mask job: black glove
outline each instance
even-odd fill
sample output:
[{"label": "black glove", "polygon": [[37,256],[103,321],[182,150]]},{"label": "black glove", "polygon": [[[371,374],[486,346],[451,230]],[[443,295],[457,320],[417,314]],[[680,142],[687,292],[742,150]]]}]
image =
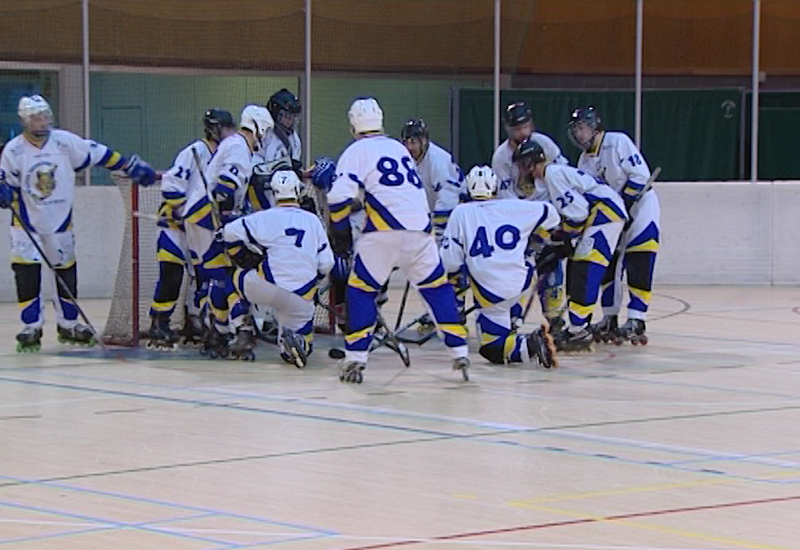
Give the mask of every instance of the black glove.
[{"label": "black glove", "polygon": [[300,208],[309,212],[316,215],[317,211],[316,208],[316,204],[314,200],[311,196],[306,195],[299,199],[299,204]]},{"label": "black glove", "polygon": [[553,271],[557,268],[560,261],[564,258],[570,257],[574,251],[571,240],[567,240],[560,243],[545,246],[537,256],[536,261],[536,269],[540,277],[545,275]]},{"label": "black glove", "polygon": [[344,258],[349,258],[351,251],[353,242],[352,239],[352,231],[349,224],[344,228],[340,229],[331,229],[329,237],[331,246],[333,253]]},{"label": "black glove", "polygon": [[231,259],[237,266],[243,269],[255,269],[263,262],[265,258],[264,254],[260,254],[253,251],[243,245],[238,245],[237,247],[233,247],[234,249],[230,251]]}]

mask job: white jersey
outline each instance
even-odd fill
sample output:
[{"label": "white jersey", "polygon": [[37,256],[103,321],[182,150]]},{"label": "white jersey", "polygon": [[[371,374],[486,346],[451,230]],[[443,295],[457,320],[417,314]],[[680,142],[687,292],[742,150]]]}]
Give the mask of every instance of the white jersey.
[{"label": "white jersey", "polygon": [[[252,171],[252,152],[246,138],[238,132],[223,139],[219,145],[216,152],[211,158],[204,171],[206,181],[210,187],[212,195],[223,194],[233,196],[234,207],[232,212],[237,213],[241,212],[247,188],[248,181]],[[186,220],[213,230],[211,223],[211,209],[204,184],[192,188],[186,204]]]},{"label": "white jersey", "polygon": [[[615,217],[622,220],[627,218],[624,203],[619,195],[605,183],[576,168],[565,165],[550,164],[546,165],[543,178],[535,180],[536,191],[555,206],[565,222],[565,229],[576,229],[581,230],[589,218],[593,208],[600,204],[608,208],[603,216],[608,219]],[[600,223],[603,219],[596,215],[592,222]]]},{"label": "white jersey", "polygon": [[53,129],[41,147],[32,144],[23,133],[6,143],[0,162],[0,179],[20,191],[21,201],[19,207],[19,215],[38,234],[55,234],[71,229],[75,181],[75,173],[95,164],[112,169],[120,169],[122,163],[120,155],[102,144],[82,138],[66,130]]},{"label": "white jersey", "polygon": [[424,156],[417,164],[417,172],[424,184],[428,199],[428,203],[434,217],[441,216],[445,217],[459,204],[464,180],[464,175],[459,166],[454,162],[451,154],[433,142],[429,142],[428,148]]},{"label": "white jersey", "polygon": [[[259,151],[255,152],[253,159],[255,163],[269,163],[282,158],[292,159],[300,162],[302,158],[302,147],[300,138],[297,131],[293,131],[287,138],[286,144],[272,128],[265,136]],[[289,147],[287,149],[287,142]]]},{"label": "white jersey", "polygon": [[324,275],[331,271],[334,261],[326,233],[319,218],[313,214],[294,206],[282,206],[267,210],[259,211],[226,224],[223,235],[226,242],[232,244],[240,243],[251,248],[259,247],[266,251],[265,258],[258,271],[267,281],[307,299],[311,299],[320,275]]},{"label": "white jersey", "polygon": [[[532,186],[526,186],[524,181],[520,182],[519,168],[513,161],[514,148],[507,138],[493,154],[491,166],[498,179],[498,188],[497,197],[502,199],[517,198],[532,200],[542,200],[541,196],[536,195]],[[542,146],[547,162],[568,165],[568,160],[562,154],[559,147],[552,138],[535,131],[530,137]]]},{"label": "white jersey", "polygon": [[597,178],[604,180],[610,187],[624,196],[636,197],[646,185],[651,174],[647,163],[629,136],[620,132],[604,132],[599,135],[595,146],[588,151],[582,153],[578,161],[578,168]]},{"label": "white jersey", "polygon": [[334,224],[341,223],[344,216],[338,215],[342,211],[346,212],[351,201],[358,196],[360,188],[364,190],[366,218],[362,233],[387,230],[411,230],[431,232],[430,212],[424,188],[408,150],[399,141],[381,134],[363,136],[348,146],[337,161],[337,176],[327,196]]},{"label": "white jersey", "polygon": [[466,265],[469,274],[486,300],[494,303],[517,296],[526,286],[533,269],[525,262],[525,253],[531,233],[539,230],[545,238],[548,232],[560,224],[561,218],[552,204],[539,201],[527,201],[487,200],[461,204],[452,212],[442,240],[441,255],[445,269],[451,273]]},{"label": "white jersey", "polygon": [[[187,198],[192,195],[196,189],[200,189],[204,195],[205,189],[200,172],[205,169],[213,155],[211,144],[203,138],[190,144],[178,153],[171,168],[163,173],[160,186],[163,199],[172,205],[175,213],[178,217],[182,216]],[[201,165],[197,167],[192,150],[197,150]]]}]

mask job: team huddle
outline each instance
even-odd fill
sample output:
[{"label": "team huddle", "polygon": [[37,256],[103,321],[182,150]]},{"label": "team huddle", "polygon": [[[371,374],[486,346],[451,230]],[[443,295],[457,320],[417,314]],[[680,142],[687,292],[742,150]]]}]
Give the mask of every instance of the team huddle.
[{"label": "team huddle", "polygon": [[[205,136],[183,149],[160,178],[162,198],[157,245],[160,276],[153,297],[148,345],[168,349],[182,342],[199,345],[205,355],[253,360],[258,333],[271,335],[285,361],[303,369],[312,351],[315,298],[323,285],[337,290],[328,306],[346,333],[338,378],[360,384],[370,352],[385,335],[374,338],[375,329],[388,331],[379,312],[392,271],[399,269],[425,302],[430,323],[452,356],[453,368],[468,381],[467,313],[475,309],[481,356],[493,364],[536,362],[547,369],[557,365],[558,352],[589,351],[594,342],[647,343],[645,324],[659,242],[659,205],[647,163],[627,134],[605,131],[598,113],[591,107],[574,110],[568,122],[569,140],[583,152],[573,168],[550,137],[535,131],[531,110],[522,102],[510,104],[503,115],[508,138],[495,150],[490,166],[474,166],[465,176],[450,154],[431,141],[426,124],[418,118],[405,123],[399,141],[385,134],[382,109],[374,98],[357,99],[347,112],[353,140],[336,160],[319,157],[310,169],[303,169],[296,122],[301,109],[298,99],[284,88],[269,98],[267,106],[247,105],[237,123],[228,111],[210,108],[203,117]],[[57,331],[61,342],[91,344],[96,335],[78,320],[76,263],[71,218],[76,173],[92,165],[122,171],[138,185],[153,185],[160,176],[134,154],[129,159],[105,146],[52,127],[52,111],[44,98],[33,96],[21,99],[18,112],[25,131],[7,144],[0,161],[0,207],[12,209],[12,263],[24,327],[17,337],[19,351],[38,351],[42,336],[41,263],[53,268],[59,280]],[[193,280],[184,325],[177,331],[171,324],[187,270]],[[543,317],[542,326],[527,334],[519,333],[531,306],[531,295],[538,295]],[[629,291],[626,323],[619,323],[624,273]],[[592,325],[592,312],[600,299],[604,316]]]}]

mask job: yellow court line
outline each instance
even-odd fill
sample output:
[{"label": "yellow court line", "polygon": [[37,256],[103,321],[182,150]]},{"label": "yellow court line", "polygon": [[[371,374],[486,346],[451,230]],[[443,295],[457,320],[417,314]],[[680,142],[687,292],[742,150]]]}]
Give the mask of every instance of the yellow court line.
[{"label": "yellow court line", "polygon": [[578,511],[566,510],[544,506],[530,507],[536,510],[577,519],[589,519],[599,523],[621,523],[628,526],[646,530],[663,532],[687,538],[725,544],[731,546],[753,550],[792,550],[788,548],[769,545],[738,539],[730,539],[699,532],[660,526],[622,518],[616,518],[584,513]]},{"label": "yellow court line", "polygon": [[[705,479],[697,481],[637,486],[601,491],[592,491],[576,493],[569,493],[539,498],[513,501],[506,503],[510,506],[521,508],[527,508],[534,505],[575,500],[579,500],[596,497],[622,495],[643,492],[656,492],[677,489],[748,482],[752,480],[737,478],[726,478],[716,479]],[[777,480],[784,478],[798,477],[798,472],[785,472],[771,476],[765,476],[760,479],[764,481]]]}]

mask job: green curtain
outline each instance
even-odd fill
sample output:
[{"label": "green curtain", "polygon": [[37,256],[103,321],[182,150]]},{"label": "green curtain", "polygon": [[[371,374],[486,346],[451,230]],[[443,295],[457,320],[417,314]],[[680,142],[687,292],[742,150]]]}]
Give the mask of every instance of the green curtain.
[{"label": "green curtain", "polygon": [[[678,181],[700,180],[705,181],[738,179],[740,113],[741,91],[731,90],[651,91],[643,93],[642,151],[652,168],[662,166],[661,180]],[[560,145],[564,154],[574,163],[581,152],[568,142],[566,124],[573,109],[579,106],[593,105],[601,115],[606,129],[625,132],[633,138],[634,114],[634,93],[616,91],[508,90],[501,93],[502,106],[514,101],[526,101],[532,108],[537,130],[550,136]],[[463,89],[458,91],[459,162],[465,171],[475,164],[489,162],[493,151],[492,142],[493,104],[492,91]]]}]

